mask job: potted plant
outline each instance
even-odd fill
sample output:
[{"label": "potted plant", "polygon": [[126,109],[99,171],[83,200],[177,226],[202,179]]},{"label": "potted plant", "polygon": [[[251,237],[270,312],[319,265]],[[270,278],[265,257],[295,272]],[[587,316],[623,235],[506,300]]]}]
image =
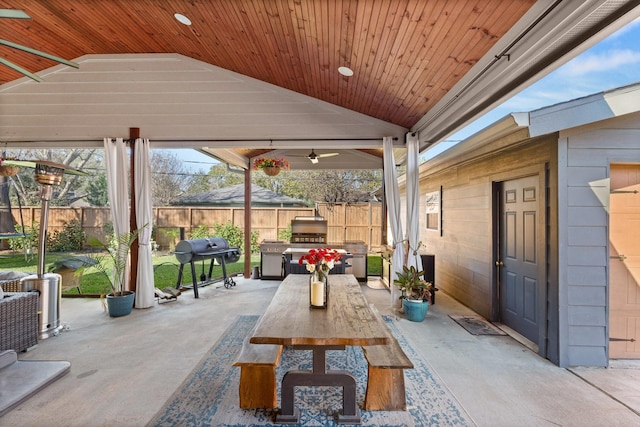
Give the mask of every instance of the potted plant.
[{"label": "potted plant", "polygon": [[142,229],[139,229],[117,235],[109,246],[95,237],[89,238],[89,243],[92,247],[99,248],[105,251],[107,255],[99,255],[93,256],[97,262],[95,266],[98,270],[105,274],[109,281],[111,286],[111,293],[106,296],[108,313],[112,317],[118,317],[130,314],[132,310],[135,298],[135,292],[127,290],[125,280],[129,256],[130,248],[133,243]]},{"label": "potted plant", "polygon": [[270,176],[274,176],[279,174],[280,170],[289,168],[289,164],[287,160],[283,158],[277,158],[261,157],[254,160],[253,165],[253,170],[262,170],[266,174]]},{"label": "potted plant", "polygon": [[397,275],[397,279],[393,282],[402,292],[400,297],[405,314],[408,320],[420,322],[423,321],[427,313],[430,299],[434,288],[432,283],[428,282],[423,279],[424,271],[418,271],[414,266],[408,267],[403,265],[403,271]]},{"label": "potted plant", "polygon": [[79,293],[81,294],[80,284],[81,278],[84,272],[85,268],[97,265],[98,261],[92,257],[81,255],[83,256],[71,256],[60,259],[52,263],[49,267],[49,272],[60,274],[62,278],[61,286],[62,290],[77,288]]}]

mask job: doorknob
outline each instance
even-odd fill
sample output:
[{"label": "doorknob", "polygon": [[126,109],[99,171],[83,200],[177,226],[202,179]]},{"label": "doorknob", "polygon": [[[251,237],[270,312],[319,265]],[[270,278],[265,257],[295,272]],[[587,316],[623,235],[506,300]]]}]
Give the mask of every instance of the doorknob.
[{"label": "doorknob", "polygon": [[499,260],[495,262],[496,266],[501,267],[505,266],[503,265],[505,264],[501,261]]}]

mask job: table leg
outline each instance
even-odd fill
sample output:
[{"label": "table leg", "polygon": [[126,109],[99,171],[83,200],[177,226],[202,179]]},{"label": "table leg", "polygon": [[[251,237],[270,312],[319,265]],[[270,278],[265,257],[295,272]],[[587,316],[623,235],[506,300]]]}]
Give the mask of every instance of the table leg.
[{"label": "table leg", "polygon": [[343,412],[337,416],[339,424],[361,424],[360,412],[356,402],[356,380],[348,371],[326,371],[326,351],[332,349],[339,349],[344,350],[344,346],[300,346],[296,349],[313,349],[313,366],[312,371],[295,370],[287,372],[283,377],[281,389],[281,411],[276,417],[276,422],[286,424],[298,424],[300,415],[298,409],[294,407],[294,392],[295,386],[341,386],[343,390]]}]

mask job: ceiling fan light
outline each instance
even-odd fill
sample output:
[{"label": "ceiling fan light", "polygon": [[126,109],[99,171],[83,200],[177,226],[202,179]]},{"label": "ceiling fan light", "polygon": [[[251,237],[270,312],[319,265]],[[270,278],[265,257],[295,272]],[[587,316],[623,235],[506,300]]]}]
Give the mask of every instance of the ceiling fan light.
[{"label": "ceiling fan light", "polygon": [[317,157],[309,157],[309,161],[310,160],[312,164],[316,164],[320,162],[319,161]]}]

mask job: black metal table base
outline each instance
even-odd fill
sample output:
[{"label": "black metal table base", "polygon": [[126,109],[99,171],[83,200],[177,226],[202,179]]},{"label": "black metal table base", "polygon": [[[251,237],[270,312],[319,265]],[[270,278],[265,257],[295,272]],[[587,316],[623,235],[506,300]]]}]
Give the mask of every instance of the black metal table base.
[{"label": "black metal table base", "polygon": [[295,386],[341,386],[343,390],[343,411],[338,416],[337,424],[361,424],[360,412],[356,402],[356,380],[350,372],[334,370],[326,371],[326,350],[344,350],[346,346],[294,346],[298,350],[313,350],[313,361],[312,370],[296,370],[287,372],[283,377],[281,389],[281,411],[276,417],[276,422],[284,424],[298,424],[300,416],[298,409],[294,407],[294,392]]}]

